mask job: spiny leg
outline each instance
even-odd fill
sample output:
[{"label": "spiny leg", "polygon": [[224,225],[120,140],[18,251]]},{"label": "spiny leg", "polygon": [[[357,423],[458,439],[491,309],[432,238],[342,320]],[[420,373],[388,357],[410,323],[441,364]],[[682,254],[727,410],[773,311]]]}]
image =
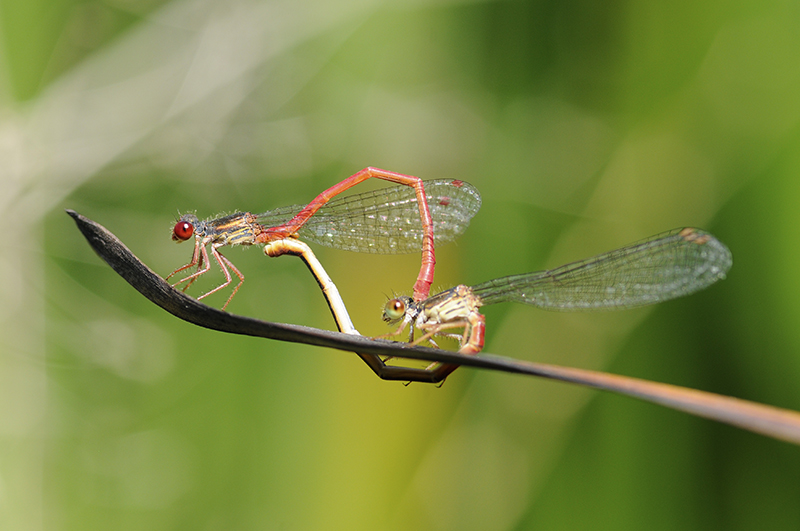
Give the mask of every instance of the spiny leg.
[{"label": "spiny leg", "polygon": [[220,253],[217,253],[219,258],[221,258],[227,265],[240,279],[238,284],[233,290],[231,294],[224,305],[222,307],[223,311],[231,301],[234,296],[238,291],[244,281],[244,276],[229,259]]},{"label": "spiny leg", "polygon": [[[198,243],[197,249],[199,249],[199,257],[195,261],[195,257],[193,254],[193,261],[197,263],[197,271],[190,275],[173,284],[173,288],[185,282],[188,283],[181,289],[184,293],[192,283],[198,278],[210,270],[210,263],[204,243]],[[185,266],[181,269],[185,269],[189,266]],[[179,268],[176,272],[180,271]]]},{"label": "spiny leg", "polygon": [[[200,256],[200,242],[198,239],[195,244],[191,261],[185,265],[175,270],[166,277],[165,280],[169,279],[178,273],[185,270],[197,265],[199,269],[203,262],[198,263]],[[174,284],[173,283],[173,287],[176,286],[186,280],[185,278]]]},{"label": "spiny leg", "polygon": [[[233,279],[227,266],[230,265],[240,279],[240,282],[234,290],[234,295],[245,279],[243,275],[234,267],[230,261],[226,258],[217,250],[218,244],[211,244],[211,250],[212,254],[221,268],[226,279],[225,282],[213,289],[198,297],[197,300],[200,300],[224,288],[230,284]],[[231,296],[222,308],[224,310],[227,305],[230,302],[232,295]]]},{"label": "spiny leg", "polygon": [[[411,345],[413,345],[428,339],[432,336],[438,334],[444,329],[464,327],[464,331],[463,336],[459,336],[461,341],[461,346],[458,352],[461,354],[474,355],[478,353],[482,350],[484,344],[485,326],[485,317],[477,311],[472,311],[465,318],[444,323],[431,323],[430,330]],[[451,373],[460,366],[456,364],[434,363],[425,368],[431,373],[433,378],[439,382],[443,382],[447,377]]]}]

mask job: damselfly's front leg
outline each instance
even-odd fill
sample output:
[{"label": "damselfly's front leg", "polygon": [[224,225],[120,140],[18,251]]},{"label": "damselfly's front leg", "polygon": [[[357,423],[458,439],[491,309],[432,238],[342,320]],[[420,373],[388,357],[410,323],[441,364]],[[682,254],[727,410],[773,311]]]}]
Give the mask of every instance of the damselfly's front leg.
[{"label": "damselfly's front leg", "polygon": [[194,273],[185,277],[171,286],[176,287],[186,281],[186,284],[181,291],[185,292],[192,283],[200,276],[209,271],[210,265],[205,247],[206,241],[197,240],[195,246],[191,262],[182,267],[177,269],[167,276],[167,280],[177,273],[190,268],[196,265],[198,270]]}]

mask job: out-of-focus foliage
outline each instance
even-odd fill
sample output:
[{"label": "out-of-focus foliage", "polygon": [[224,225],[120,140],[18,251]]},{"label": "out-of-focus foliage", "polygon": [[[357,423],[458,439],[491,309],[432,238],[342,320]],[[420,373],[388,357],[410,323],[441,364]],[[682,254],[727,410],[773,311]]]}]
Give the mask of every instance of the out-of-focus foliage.
[{"label": "out-of-focus foliage", "polygon": [[[439,2],[198,0],[97,2],[5,0],[0,4],[0,204],[5,226],[0,269],[0,529],[172,529],[797,529],[800,525],[800,450],[790,445],[636,401],[561,384],[462,368],[441,387],[380,382],[355,355],[220,334],[192,327],[149,305],[92,253],[62,209],[71,207],[107,226],[164,276],[190,259],[190,244],[175,245],[168,236],[177,213],[196,210],[201,217],[240,209],[258,211],[309,200],[321,190],[369,165],[430,178],[462,178],[481,189],[485,204],[463,239],[438,251],[436,285],[441,288],[560,265],[679,226],[703,226],[729,245],[735,260],[728,279],[700,294],[651,309],[602,314],[558,314],[510,304],[487,308],[487,352],[649,378],[800,410],[800,397],[800,11],[792,2]],[[257,249],[226,252],[248,278],[228,310],[271,320],[333,328],[321,296],[300,260],[267,258]],[[376,256],[317,249],[363,334],[381,335],[380,307],[391,293],[409,293],[418,267],[418,256]],[[216,270],[189,291],[196,296],[221,278]],[[221,306],[226,294],[207,300]]]}]

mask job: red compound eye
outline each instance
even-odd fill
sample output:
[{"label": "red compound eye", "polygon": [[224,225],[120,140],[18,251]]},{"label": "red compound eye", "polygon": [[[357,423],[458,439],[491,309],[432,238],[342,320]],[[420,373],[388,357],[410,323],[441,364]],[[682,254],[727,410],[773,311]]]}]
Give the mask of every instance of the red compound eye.
[{"label": "red compound eye", "polygon": [[175,226],[173,230],[173,234],[172,239],[176,241],[185,241],[189,239],[194,233],[194,226],[190,223],[186,221],[179,221]]}]

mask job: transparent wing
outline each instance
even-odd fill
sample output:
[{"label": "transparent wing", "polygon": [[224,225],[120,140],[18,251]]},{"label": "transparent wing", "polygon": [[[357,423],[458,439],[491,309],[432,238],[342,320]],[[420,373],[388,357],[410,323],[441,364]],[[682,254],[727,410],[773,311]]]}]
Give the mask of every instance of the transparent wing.
[{"label": "transparent wing", "polygon": [[[334,198],[320,209],[303,227],[298,233],[302,240],[334,248],[359,252],[389,254],[397,254],[419,252],[422,246],[422,226],[414,189],[404,185],[397,185],[368,192]],[[456,180],[423,180],[434,227],[434,240],[437,245],[454,240],[464,232],[481,205],[481,198],[477,189],[468,183]],[[306,205],[295,205],[274,210],[257,216],[260,224],[270,227],[281,225],[289,220]]]},{"label": "transparent wing", "polygon": [[726,246],[709,233],[698,229],[684,228],[660,234],[617,250],[550,270],[506,277],[485,282],[471,288],[484,305],[507,301],[521,302],[550,310],[571,311],[628,308],[656,303],[686,295],[705,288],[723,278],[732,265],[732,255]]}]

